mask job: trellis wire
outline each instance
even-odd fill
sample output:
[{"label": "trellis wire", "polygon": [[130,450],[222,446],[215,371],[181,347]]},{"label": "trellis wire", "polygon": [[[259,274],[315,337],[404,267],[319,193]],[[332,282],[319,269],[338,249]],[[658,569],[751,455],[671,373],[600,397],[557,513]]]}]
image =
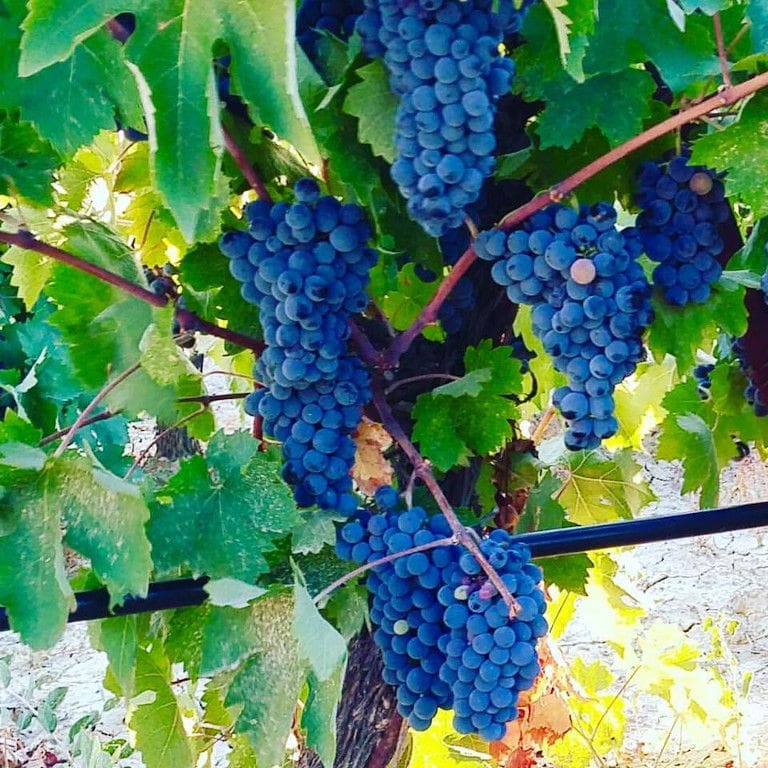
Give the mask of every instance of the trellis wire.
[{"label": "trellis wire", "polygon": [[[514,540],[528,546],[535,558],[572,554],[586,551],[619,547],[768,526],[768,501],[700,511],[595,525],[518,534]],[[209,598],[204,588],[208,578],[203,577],[172,580],[150,584],[147,597],[126,597],[123,604],[109,611],[110,597],[105,588],[76,593],[77,607],[68,617],[69,623],[162,610],[198,606]],[[0,606],[0,632],[10,629],[6,610]]]}]

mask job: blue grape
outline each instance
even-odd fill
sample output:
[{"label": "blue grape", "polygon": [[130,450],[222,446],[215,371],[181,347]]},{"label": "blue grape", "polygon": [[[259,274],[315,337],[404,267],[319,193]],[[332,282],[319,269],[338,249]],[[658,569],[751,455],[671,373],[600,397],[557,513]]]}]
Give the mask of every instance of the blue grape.
[{"label": "blue grape", "polygon": [[716,228],[730,217],[730,208],[724,197],[722,175],[704,166],[691,165],[687,153],[664,161],[643,163],[638,171],[636,199],[641,208],[636,223],[636,231],[649,258],[659,263],[653,273],[653,281],[660,289],[665,301],[675,306],[683,306],[690,303],[703,303],[709,298],[711,285],[719,279],[722,269],[720,261],[723,257],[724,243]]},{"label": "blue grape", "polygon": [[407,201],[407,211],[428,233],[439,237],[462,223],[467,207],[478,199],[484,178],[491,175],[494,165],[493,154],[496,144],[493,125],[498,98],[508,92],[515,63],[499,51],[505,32],[518,29],[529,0],[518,10],[511,0],[504,0],[494,12],[492,0],[469,0],[459,3],[434,0],[406,4],[398,0],[365,0],[365,9],[356,26],[363,40],[363,50],[369,57],[383,57],[393,92],[399,97],[394,136],[397,156],[390,173]]},{"label": "blue grape", "polygon": [[[406,556],[371,569],[366,581],[371,600],[371,618],[375,626],[374,639],[382,654],[384,679],[396,688],[397,709],[416,730],[427,728],[438,709],[453,709],[455,730],[491,739],[502,738],[506,722],[515,718],[518,693],[530,687],[539,670],[535,643],[547,630],[544,594],[538,586],[542,572],[530,562],[530,553],[503,530],[495,530],[480,544],[482,551],[514,594],[517,582],[524,586],[525,594],[519,593],[520,614],[510,620],[508,607],[486,578],[472,555],[453,544]],[[421,507],[397,511],[398,495],[387,486],[378,489],[374,497],[380,512],[358,509],[357,516],[339,529],[335,551],[339,556],[362,564],[420,543],[434,542],[451,531],[443,515],[428,516]],[[521,664],[510,661],[513,655]]]},{"label": "blue grape", "polygon": [[230,258],[230,272],[243,283],[241,291],[245,299],[257,305],[267,345],[254,369],[255,377],[267,385],[263,393],[246,399],[246,412],[264,417],[264,431],[282,440],[285,462],[283,476],[292,487],[299,506],[315,505],[349,515],[356,507],[349,474],[356,449],[350,436],[357,427],[364,406],[370,398],[369,374],[357,358],[346,354],[349,315],[365,308],[368,272],[376,260],[376,253],[365,245],[371,233],[358,206],[342,205],[334,198],[321,196],[317,182],[308,178],[297,181],[294,192],[297,203],[256,201],[245,208],[248,231],[224,233],[219,244],[223,253]]},{"label": "blue grape", "polygon": [[633,372],[643,353],[641,338],[643,330],[651,322],[650,287],[638,262],[637,234],[632,230],[620,232],[615,229],[616,212],[607,202],[577,210],[560,205],[549,206],[528,219],[521,228],[506,234],[506,250],[499,255],[500,230],[490,230],[478,235],[475,245],[479,258],[493,262],[491,277],[505,288],[511,301],[532,305],[532,328],[557,369],[567,375],[568,385],[555,392],[553,403],[568,421],[564,443],[571,450],[593,449],[618,429],[613,413],[612,391],[615,385]]}]

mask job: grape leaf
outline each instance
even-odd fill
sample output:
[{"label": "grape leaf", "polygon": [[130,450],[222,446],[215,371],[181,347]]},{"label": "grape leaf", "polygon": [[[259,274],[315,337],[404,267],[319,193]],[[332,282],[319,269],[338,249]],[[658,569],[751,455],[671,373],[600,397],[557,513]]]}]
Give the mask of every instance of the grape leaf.
[{"label": "grape leaf", "polygon": [[[24,119],[36,125],[41,135],[53,144],[62,154],[71,155],[81,146],[89,143],[101,129],[113,130],[115,126],[115,111],[119,111],[127,124],[140,124],[141,116],[137,89],[130,72],[125,65],[122,46],[103,29],[75,48],[69,60],[51,66],[22,81],[21,102],[21,114]],[[40,98],[40,93],[45,93],[47,98]]]},{"label": "grape leaf", "polygon": [[746,330],[746,312],[743,298],[745,290],[738,285],[729,290],[721,285],[716,285],[708,301],[704,304],[690,304],[681,308],[671,306],[655,295],[652,300],[654,311],[654,320],[648,331],[647,343],[656,360],[661,361],[668,353],[676,358],[679,372],[689,371],[695,363],[698,349],[711,350],[714,340],[721,331],[737,337],[742,336]]},{"label": "grape leaf", "polygon": [[492,347],[489,339],[474,348],[470,347],[466,350],[464,361],[467,376],[481,370],[491,373],[486,380],[486,373],[474,378],[468,392],[475,391],[479,384],[476,396],[468,393],[456,395],[456,388],[445,393],[442,386],[417,398],[413,411],[414,425],[413,436],[419,443],[423,455],[431,460],[438,469],[446,470],[455,465],[465,463],[472,453],[483,455],[496,451],[513,435],[509,422],[518,416],[518,408],[508,396],[522,393],[522,378],[519,361],[513,358],[508,347]]},{"label": "grape leaf", "polygon": [[237,671],[228,690],[225,702],[227,706],[241,706],[242,710],[235,725],[235,730],[246,735],[257,756],[257,765],[270,766],[281,763],[287,737],[290,730],[296,704],[305,676],[304,663],[301,659],[297,642],[292,635],[293,597],[284,593],[271,597],[265,597],[253,603],[248,620],[253,629],[254,637],[251,656]]},{"label": "grape leaf", "polygon": [[49,277],[55,262],[33,251],[23,249],[12,245],[0,258],[3,262],[13,267],[13,272],[10,283],[18,289],[19,295],[28,307],[32,307],[40,295]]},{"label": "grape leaf", "polygon": [[299,554],[312,554],[320,552],[326,546],[332,547],[336,540],[336,527],[333,520],[340,519],[332,512],[323,512],[319,510],[312,510],[307,514],[305,519],[291,532],[291,552]]},{"label": "grape leaf", "polygon": [[244,433],[228,435],[218,431],[210,440],[206,457],[196,456],[182,462],[180,469],[157,494],[151,505],[149,532],[156,568],[162,572],[173,572],[185,564],[196,574],[206,574],[214,578],[229,577],[249,581],[269,569],[263,556],[274,549],[275,542],[289,533],[300,521],[291,493],[280,477],[280,460],[276,455],[259,452],[257,440]]},{"label": "grape leaf", "polygon": [[33,126],[6,116],[0,123],[0,194],[5,194],[12,197],[19,196],[39,205],[51,204],[53,200],[51,186],[54,171],[61,161],[58,155],[48,142],[41,139]]},{"label": "grape leaf", "polygon": [[381,61],[377,60],[356,70],[355,74],[362,80],[349,88],[344,104],[344,112],[359,119],[358,136],[361,141],[370,145],[374,154],[384,158],[387,162],[392,163],[397,156],[394,141],[395,115],[399,99],[391,92],[386,71]]},{"label": "grape leaf", "polygon": [[131,615],[111,618],[89,624],[89,636],[94,647],[107,653],[111,672],[120,689],[121,695],[130,696],[134,688],[138,647],[139,625],[148,622],[148,617]]},{"label": "grape leaf", "polygon": [[578,452],[567,459],[567,477],[558,499],[567,512],[570,521],[579,525],[610,522],[615,520],[633,518],[642,507],[657,499],[646,481],[642,478],[640,465],[633,461],[631,450],[623,450],[615,453],[610,460],[596,452]]},{"label": "grape leaf", "polygon": [[[0,537],[0,605],[6,606],[11,628],[19,633],[23,641],[35,649],[52,646],[64,629],[69,611],[74,608],[74,596],[66,578],[59,508],[58,486],[45,482],[43,473],[30,469],[33,448],[20,452],[17,443],[0,444],[1,480],[6,490],[0,501],[0,519],[13,521],[12,529]],[[6,481],[9,470],[13,470],[13,482]],[[46,457],[40,452],[37,464]]]},{"label": "grape leaf", "polygon": [[768,107],[768,96],[763,93],[756,93],[741,112],[740,119],[723,130],[700,137],[693,145],[692,162],[703,164],[727,173],[724,181],[728,196],[740,199],[751,208],[756,218],[768,215],[768,193],[762,180],[761,170],[768,161],[768,153],[761,138],[768,129],[768,119],[765,114]]},{"label": "grape leaf", "polygon": [[144,527],[149,515],[146,503],[136,487],[99,468],[93,469],[85,458],[73,459],[63,458],[49,461],[46,483],[49,488],[56,487],[63,524],[66,530],[64,540],[67,545],[88,558],[94,571],[110,591],[111,605],[119,604],[125,595],[146,595],[151,565],[149,544]]},{"label": "grape leaf", "polygon": [[696,12],[701,11],[710,16],[719,11],[723,10],[731,5],[732,0],[676,0],[687,14],[691,14]]},{"label": "grape leaf", "polygon": [[299,581],[297,576],[294,585],[293,633],[298,643],[298,649],[301,657],[307,661],[315,677],[321,682],[331,679],[343,665],[347,655],[346,644],[343,637],[323,618],[306,589]]},{"label": "grape leaf", "polygon": [[131,730],[135,733],[136,745],[147,768],[167,768],[172,765],[181,768],[194,768],[196,755],[192,743],[186,733],[179,704],[170,685],[171,675],[170,665],[159,640],[153,640],[151,652],[141,648],[137,651],[135,676],[134,699],[140,703],[129,702],[127,722]]},{"label": "grape leaf", "polygon": [[309,690],[301,717],[301,724],[306,733],[306,742],[308,747],[316,752],[321,761],[326,768],[333,766],[336,753],[336,719],[337,707],[341,697],[345,669],[343,665],[337,668],[331,677],[321,682],[310,672],[307,682]]},{"label": "grape leaf", "polygon": [[593,32],[597,11],[597,7],[593,0],[543,0],[550,12],[556,30],[561,59],[563,66],[570,75],[579,82],[583,81],[582,61],[588,42],[588,35]]},{"label": "grape leaf", "polygon": [[756,51],[763,51],[768,49],[768,7],[763,3],[749,3],[746,9],[746,15],[751,23],[750,33],[752,38],[753,49]]}]

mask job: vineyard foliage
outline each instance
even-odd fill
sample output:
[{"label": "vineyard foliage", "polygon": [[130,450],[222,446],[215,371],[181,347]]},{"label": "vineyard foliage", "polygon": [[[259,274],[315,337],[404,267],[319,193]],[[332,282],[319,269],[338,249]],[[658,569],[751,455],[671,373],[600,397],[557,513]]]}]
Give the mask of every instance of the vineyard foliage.
[{"label": "vineyard foliage", "polygon": [[[747,451],[768,452],[768,308],[761,288],[768,238],[768,10],[762,0],[540,0],[454,0],[462,13],[474,5],[515,22],[488,27],[493,86],[451,113],[434,109],[393,42],[384,52],[368,26],[297,30],[295,0],[103,0],[77,5],[61,0],[0,0],[0,603],[25,644],[47,649],[61,636],[78,590],[106,586],[113,607],[159,580],[205,575],[211,599],[202,607],[104,620],[90,627],[92,642],[109,655],[105,685],[127,702],[127,721],[147,768],[192,767],[224,739],[230,766],[282,764],[288,738],[331,768],[336,751],[336,714],[355,691],[344,685],[349,644],[370,619],[367,592],[358,578],[314,598],[355,566],[334,553],[338,530],[355,503],[370,509],[377,486],[393,484],[403,500],[435,513],[455,512],[464,525],[521,532],[631,519],[656,497],[642,475],[638,453],[682,463],[683,492],[699,494],[701,507],[718,505],[720,472]],[[317,347],[282,353],[280,330],[311,311],[291,303],[288,270],[264,277],[285,245],[317,241],[349,261],[317,294]],[[634,626],[608,555],[584,553],[540,560],[556,636],[587,588],[603,591],[622,628]],[[504,762],[506,751],[454,733],[441,713],[431,731],[413,738],[411,760]],[[136,423],[185,427],[204,449],[159,473],[136,442]],[[572,676],[596,698],[571,701],[572,715],[600,728],[612,699],[601,670],[579,667]],[[624,264],[585,320],[580,289],[595,279],[595,242]],[[656,659],[647,639],[636,682],[654,692],[653,663],[694,698],[702,679],[683,676],[683,662]],[[547,747],[560,765],[582,765],[613,748],[608,738],[589,745],[563,740]],[[240,430],[213,415],[208,372],[226,372]],[[330,416],[305,438],[291,428],[297,413],[331,395]],[[544,248],[582,226],[581,267]],[[405,13],[416,0],[365,0],[353,12]],[[329,321],[326,292],[342,284],[351,300]],[[307,178],[342,211],[326,230],[314,188]],[[443,163],[426,127],[440,121],[452,153]],[[693,270],[684,229],[702,223],[692,247],[710,249]],[[370,234],[370,263],[360,269],[353,232]],[[460,77],[446,63],[433,92],[448,95]],[[180,668],[201,695],[193,703],[172,683]],[[469,90],[482,80],[480,58],[460,78]],[[564,352],[569,331],[582,353],[577,366]],[[659,643],[684,644],[671,628],[660,628]],[[317,468],[300,465],[301,489],[293,463],[312,452]],[[313,390],[296,371],[320,370]],[[303,193],[312,214],[287,207]],[[344,471],[327,480],[336,450]],[[658,186],[668,168],[681,187]],[[444,43],[435,32],[424,45],[440,52]],[[408,22],[401,34],[418,38],[420,27]],[[670,198],[680,210],[673,233]]]}]

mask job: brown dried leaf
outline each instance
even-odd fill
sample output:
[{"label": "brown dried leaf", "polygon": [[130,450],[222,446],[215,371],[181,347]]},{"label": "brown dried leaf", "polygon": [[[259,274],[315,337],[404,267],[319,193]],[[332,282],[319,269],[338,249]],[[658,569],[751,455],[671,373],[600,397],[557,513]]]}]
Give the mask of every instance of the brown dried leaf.
[{"label": "brown dried leaf", "polygon": [[353,479],[362,493],[371,496],[379,486],[392,483],[393,469],[389,461],[384,457],[384,453],[392,444],[392,438],[382,425],[363,417],[355,438],[357,449],[352,473]]}]

